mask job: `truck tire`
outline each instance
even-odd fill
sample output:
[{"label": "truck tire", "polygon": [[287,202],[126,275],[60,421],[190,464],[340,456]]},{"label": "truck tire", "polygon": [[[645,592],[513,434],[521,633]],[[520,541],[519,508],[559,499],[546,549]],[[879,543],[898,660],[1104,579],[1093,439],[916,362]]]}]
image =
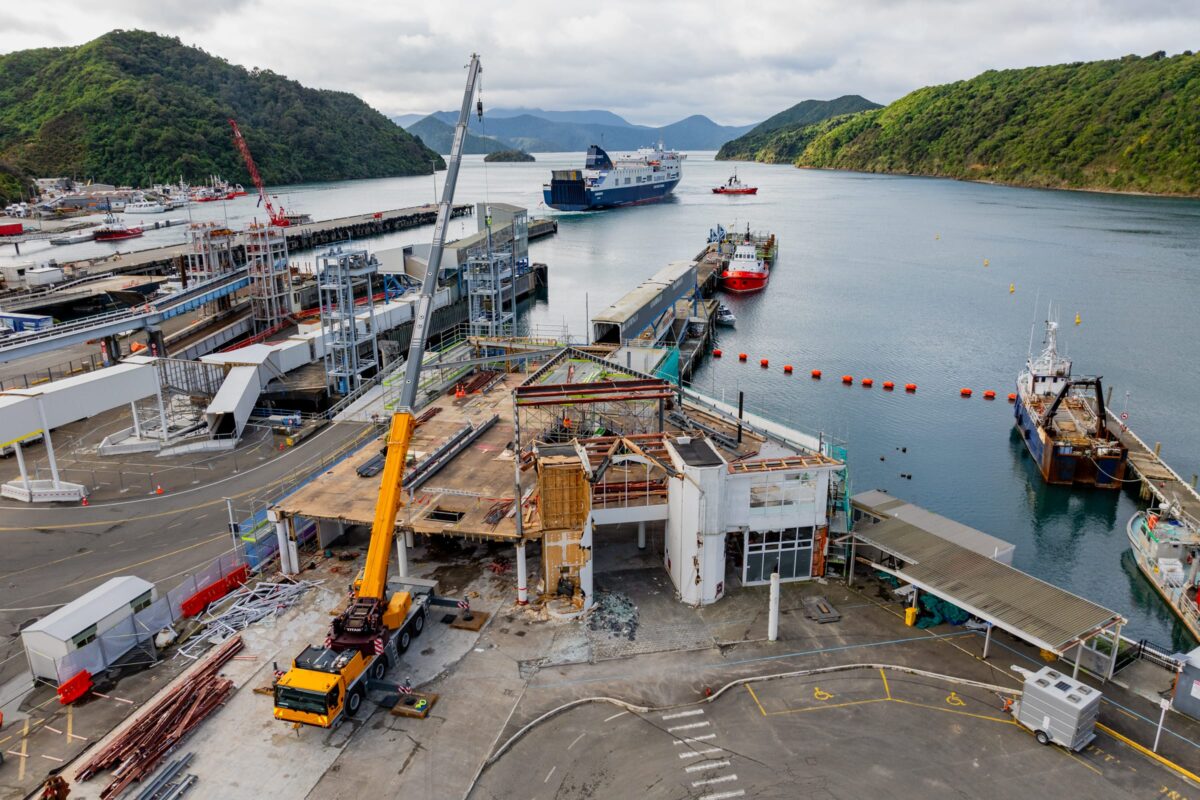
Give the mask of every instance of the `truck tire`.
[{"label": "truck tire", "polygon": [[412,622],[412,635],[414,638],[420,636],[424,628],[426,615],[424,610],[422,610],[417,613]]},{"label": "truck tire", "polygon": [[388,659],[386,654],[381,654],[374,661],[370,670],[370,677],[375,680],[382,680],[386,673],[388,666]]},{"label": "truck tire", "polygon": [[360,709],[363,698],[363,691],[361,687],[355,687],[349,692],[346,702],[346,717],[355,717]]},{"label": "truck tire", "polygon": [[1035,732],[1035,738],[1039,744],[1044,745],[1050,745],[1050,739],[1048,735],[1043,731],[1039,730]]},{"label": "truck tire", "polygon": [[412,637],[408,626],[402,628],[398,635],[397,646],[397,652],[400,654],[406,652],[411,642]]}]

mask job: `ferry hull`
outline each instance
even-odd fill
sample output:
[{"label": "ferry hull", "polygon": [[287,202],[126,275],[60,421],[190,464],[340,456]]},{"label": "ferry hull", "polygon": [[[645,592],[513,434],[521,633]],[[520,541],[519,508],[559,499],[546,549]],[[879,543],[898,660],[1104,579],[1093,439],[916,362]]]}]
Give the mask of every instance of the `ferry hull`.
[{"label": "ferry hull", "polygon": [[1024,403],[1020,392],[1014,404],[1015,425],[1020,432],[1028,450],[1045,482],[1053,485],[1086,486],[1108,489],[1119,489],[1125,476],[1126,462],[1124,454],[1095,458],[1085,453],[1077,453],[1068,445],[1057,444],[1039,425]]},{"label": "ferry hull", "polygon": [[679,182],[679,179],[653,184],[645,184],[594,191],[585,187],[582,181],[552,181],[551,185],[543,190],[544,203],[549,207],[562,211],[585,211],[643,204],[659,201],[670,195]]}]

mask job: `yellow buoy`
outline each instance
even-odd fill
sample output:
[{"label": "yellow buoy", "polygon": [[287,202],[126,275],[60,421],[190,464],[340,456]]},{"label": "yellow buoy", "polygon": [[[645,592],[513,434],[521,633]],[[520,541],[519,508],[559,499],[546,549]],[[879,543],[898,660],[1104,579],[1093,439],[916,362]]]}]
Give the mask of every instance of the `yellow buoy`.
[{"label": "yellow buoy", "polygon": [[1081,322],[1081,316],[1078,312],[1075,317],[1075,324],[1080,326]]},{"label": "yellow buoy", "polygon": [[940,240],[940,234],[935,234],[935,240]]},{"label": "yellow buoy", "polygon": [[983,261],[983,266],[988,268],[989,264],[989,259],[985,258]]},{"label": "yellow buoy", "polygon": [[1015,284],[1010,284],[1010,289],[1009,287],[1010,294],[1015,293]]}]

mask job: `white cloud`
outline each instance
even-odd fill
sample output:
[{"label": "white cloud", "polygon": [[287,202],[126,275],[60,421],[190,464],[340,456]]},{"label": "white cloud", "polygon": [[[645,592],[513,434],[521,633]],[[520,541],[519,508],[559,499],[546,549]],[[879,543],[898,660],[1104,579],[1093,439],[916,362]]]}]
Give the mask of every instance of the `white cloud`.
[{"label": "white cloud", "polygon": [[385,113],[423,112],[456,107],[463,80],[462,68],[472,50],[483,54],[485,102],[491,106],[537,106],[547,108],[608,108],[642,124],[660,124],[701,112],[727,124],[755,122],[802,99],[856,93],[884,103],[920,86],[965,79],[986,70],[1200,47],[1200,19],[1192,3],[1173,0],[862,0],[770,0],[748,3],[618,0],[594,3],[530,0],[485,4],[464,1],[338,4],[323,0],[291,0],[284,6],[264,0],[108,0],[65,0],[57,3],[14,5],[0,15],[0,53],[30,47],[81,43],[114,28],[145,28],[171,35],[239,64],[269,68],[309,85],[354,92]]}]

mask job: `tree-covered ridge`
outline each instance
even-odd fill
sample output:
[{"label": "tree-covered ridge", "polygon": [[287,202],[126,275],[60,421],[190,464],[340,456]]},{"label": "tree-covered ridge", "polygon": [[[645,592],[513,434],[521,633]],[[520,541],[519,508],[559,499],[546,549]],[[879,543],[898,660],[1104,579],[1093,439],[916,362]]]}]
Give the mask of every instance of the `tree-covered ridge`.
[{"label": "tree-covered ridge", "polygon": [[831,118],[879,108],[878,104],[857,95],[846,95],[829,101],[805,100],[767,119],[739,138],[727,142],[719,149],[717,160],[752,160],[774,162],[792,160],[777,155],[795,147],[795,137],[790,137],[787,145],[775,141],[773,132],[781,130],[797,132],[811,125],[821,123]]},{"label": "tree-covered ridge", "polygon": [[118,184],[142,185],[179,179],[201,181],[213,173],[248,184],[250,179],[232,142],[228,117],[237,119],[265,181],[274,184],[429,173],[433,163],[444,166],[440,158],[411,135],[350,93],[310,89],[268,70],[246,70],[171,38],[143,31],[114,31],[79,47],[30,50],[0,56],[0,159],[39,175],[65,175]]},{"label": "tree-covered ridge", "polygon": [[1171,58],[1160,52],[1151,56],[987,72],[969,80],[917,90],[882,109],[846,117],[826,130],[780,128],[756,155],[761,160],[789,161],[799,166],[952,177],[1042,187],[1200,195],[1200,56],[1188,52]]}]

